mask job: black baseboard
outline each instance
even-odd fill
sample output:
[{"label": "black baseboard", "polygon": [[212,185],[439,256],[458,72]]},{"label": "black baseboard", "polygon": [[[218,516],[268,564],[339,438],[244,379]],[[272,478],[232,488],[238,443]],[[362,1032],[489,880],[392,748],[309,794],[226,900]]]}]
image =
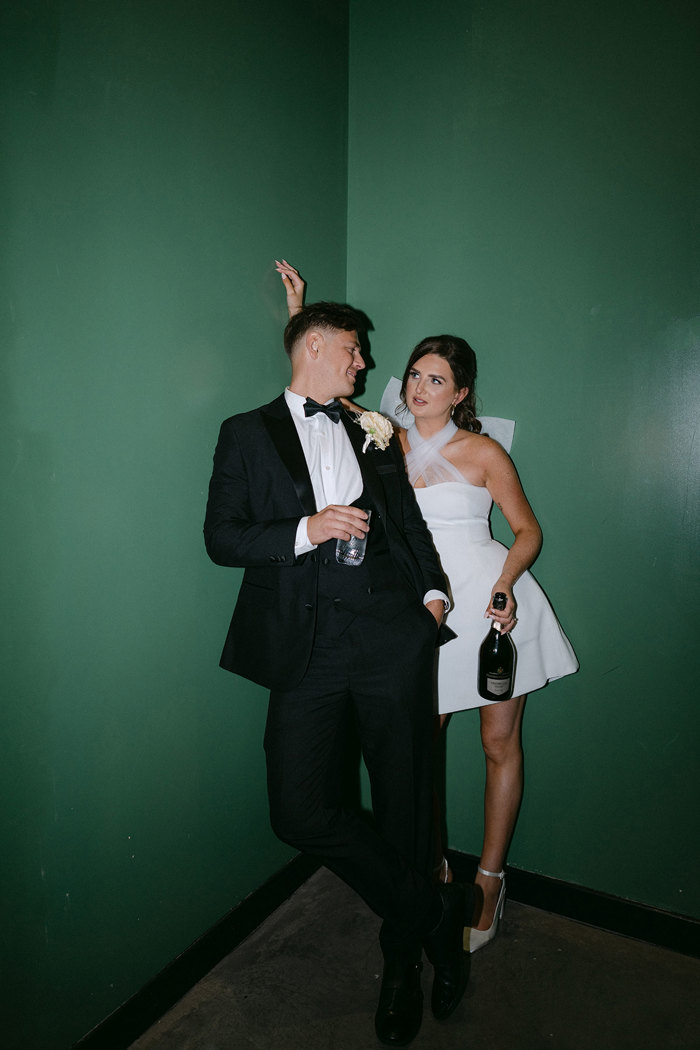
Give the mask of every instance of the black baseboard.
[{"label": "black baseboard", "polygon": [[[318,862],[300,854],[208,931],[137,993],[74,1045],[72,1050],[124,1050],[158,1020],[220,961],[234,949],[319,868]],[[555,879],[509,867],[507,871],[507,890],[509,899],[625,936],[649,942],[657,946],[700,958],[700,922],[692,918],[674,914]],[[476,856],[449,850],[449,863],[459,880],[472,882],[478,861]]]},{"label": "black baseboard", "polygon": [[74,1045],[72,1050],[124,1050],[158,1020],[219,962],[234,949],[318,869],[318,862],[309,857],[298,855],[204,934],[140,990]]},{"label": "black baseboard", "polygon": [[[700,957],[700,921],[538,874],[507,867],[507,894],[509,899],[528,905],[617,934],[649,942],[657,946],[695,957]],[[469,882],[473,881],[478,861],[476,856],[448,850],[450,864],[458,879]]]}]

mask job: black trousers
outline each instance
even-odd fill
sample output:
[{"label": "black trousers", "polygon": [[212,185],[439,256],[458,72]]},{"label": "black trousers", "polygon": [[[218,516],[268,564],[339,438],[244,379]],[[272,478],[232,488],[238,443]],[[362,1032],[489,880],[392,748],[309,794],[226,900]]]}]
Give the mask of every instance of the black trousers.
[{"label": "black trousers", "polygon": [[[426,608],[412,604],[388,622],[358,616],[337,636],[331,616],[319,626],[308,671],[296,689],[271,692],[265,738],[271,823],[277,836],[302,851],[316,856],[363,897],[372,910],[384,919],[379,939],[385,956],[420,959],[422,937],[435,923],[436,895],[431,882],[432,856],[432,674],[436,625]],[[340,772],[350,717],[357,723],[362,751],[370,779],[374,817],[374,827],[356,811],[344,808]]]}]

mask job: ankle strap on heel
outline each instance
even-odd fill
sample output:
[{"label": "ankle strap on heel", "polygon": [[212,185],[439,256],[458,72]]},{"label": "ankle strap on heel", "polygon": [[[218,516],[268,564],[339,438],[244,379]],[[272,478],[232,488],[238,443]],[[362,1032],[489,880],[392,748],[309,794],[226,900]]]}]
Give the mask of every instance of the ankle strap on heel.
[{"label": "ankle strap on heel", "polygon": [[505,870],[501,870],[500,872],[493,872],[485,869],[478,865],[477,869],[479,873],[483,875],[493,877],[498,879],[503,880],[505,876]]}]

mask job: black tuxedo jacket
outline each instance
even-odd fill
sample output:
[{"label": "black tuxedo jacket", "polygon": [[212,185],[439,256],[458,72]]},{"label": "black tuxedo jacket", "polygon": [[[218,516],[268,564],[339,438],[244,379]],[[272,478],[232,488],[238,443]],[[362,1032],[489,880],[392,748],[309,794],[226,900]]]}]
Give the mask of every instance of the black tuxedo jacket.
[{"label": "black tuxedo jacket", "polygon": [[[246,569],[221,659],[221,666],[271,689],[292,688],[300,682],[308,665],[314,636],[316,615],[318,560],[314,551],[295,559],[294,544],[299,518],[317,513],[311,480],[292,416],[282,395],[266,406],[228,419],[222,424],[215,454],[204,528],[206,548],[214,563]],[[376,514],[385,528],[390,553],[399,574],[411,585],[420,603],[428,589],[447,590],[431,538],[406,475],[402,455],[395,438],[384,452],[371,445],[363,454],[364,433],[347,412],[341,416],[358,459],[366,489],[376,507]]]}]

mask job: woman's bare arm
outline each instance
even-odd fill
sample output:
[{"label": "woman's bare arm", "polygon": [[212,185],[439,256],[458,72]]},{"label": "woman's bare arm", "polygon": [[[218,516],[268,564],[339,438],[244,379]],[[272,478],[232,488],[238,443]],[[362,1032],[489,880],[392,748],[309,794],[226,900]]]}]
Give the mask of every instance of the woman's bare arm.
[{"label": "woman's bare arm", "polygon": [[[522,574],[533,564],[541,548],[542,536],[540,526],[524,493],[515,467],[511,459],[498,443],[489,439],[480,448],[480,457],[484,473],[484,483],[494,502],[502,512],[515,537],[507,556],[500,576],[493,586],[489,603],[485,615],[500,622],[506,634],[515,624],[516,603],[513,594],[513,587]],[[499,591],[506,594],[507,602],[504,610],[493,609],[493,595]]]},{"label": "woman's bare arm", "polygon": [[275,267],[282,279],[286,291],[288,313],[291,318],[303,309],[306,284],[296,269],[285,260],[275,260]]}]

